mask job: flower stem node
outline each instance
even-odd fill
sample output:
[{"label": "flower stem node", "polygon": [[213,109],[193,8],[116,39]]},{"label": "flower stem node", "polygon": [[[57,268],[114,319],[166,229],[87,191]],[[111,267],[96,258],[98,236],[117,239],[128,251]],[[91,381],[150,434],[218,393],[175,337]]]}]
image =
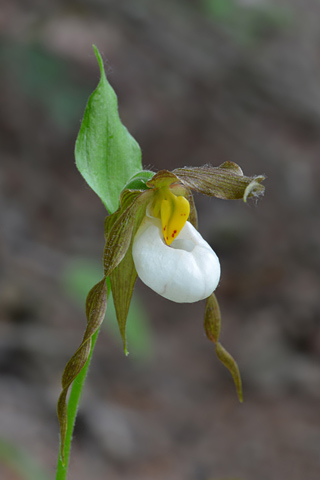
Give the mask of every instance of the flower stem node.
[{"label": "flower stem node", "polygon": [[207,298],[217,287],[220,277],[220,265],[218,257],[208,244],[194,227],[187,221],[175,239],[168,244],[164,241],[162,233],[164,223],[157,218],[147,215],[141,225],[134,239],[132,253],[136,270],[141,280],[155,292],[172,301],[179,303],[192,303]]}]

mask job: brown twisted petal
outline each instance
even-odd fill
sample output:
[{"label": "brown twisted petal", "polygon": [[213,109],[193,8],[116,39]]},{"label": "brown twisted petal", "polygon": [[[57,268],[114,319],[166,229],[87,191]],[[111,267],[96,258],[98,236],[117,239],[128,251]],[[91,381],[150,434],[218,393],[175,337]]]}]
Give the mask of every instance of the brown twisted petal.
[{"label": "brown twisted petal", "polygon": [[134,286],[137,277],[137,273],[134,264],[132,254],[132,244],[136,233],[145,215],[145,205],[137,209],[134,225],[129,246],[125,255],[116,268],[114,269],[110,275],[110,279],[113,298],[118,323],[123,342],[124,351],[127,356],[128,353],[126,339],[126,323],[130,304]]},{"label": "brown twisted petal", "polygon": [[67,431],[67,417],[68,417],[66,400],[69,389],[72,383],[83,368],[88,360],[91,348],[92,337],[99,328],[104,318],[107,305],[107,290],[106,279],[104,278],[91,289],[87,297],[86,304],[87,327],[81,344],[75,353],[68,362],[64,370],[62,378],[62,391],[58,401],[57,410],[61,435],[60,452],[63,465],[65,458],[65,442]]},{"label": "brown twisted petal", "polygon": [[238,366],[236,362],[233,358],[220,343],[219,340],[221,325],[221,315],[219,305],[216,297],[213,292],[207,299],[204,321],[204,326],[206,334],[209,340],[215,344],[216,354],[218,358],[230,372],[233,378],[239,400],[241,403],[243,400],[242,385],[241,378]]},{"label": "brown twisted petal", "polygon": [[105,236],[106,240],[104,252],[104,263],[105,275],[110,277],[111,286],[116,313],[120,331],[123,340],[124,350],[127,355],[126,336],[126,322],[133,290],[137,275],[132,258],[131,247],[134,236],[145,214],[147,206],[150,201],[153,194],[153,190],[140,191],[126,190],[121,193],[120,205],[119,210],[105,220]]},{"label": "brown twisted petal", "polygon": [[106,240],[103,258],[104,264],[104,270],[105,276],[109,276],[111,273],[119,264],[124,257],[129,247],[131,241],[133,230],[138,218],[137,214],[141,208],[145,210],[147,205],[150,200],[153,193],[150,189],[143,192],[137,191],[126,190],[122,193],[120,206],[118,211],[114,213],[111,217],[107,217],[105,224],[105,236]]},{"label": "brown twisted petal", "polygon": [[[263,194],[265,187],[260,183],[265,179],[264,175],[251,177],[244,176],[240,167],[236,164],[232,162],[226,162],[216,168],[208,165],[201,167],[187,167],[175,169],[172,173],[176,175],[183,184],[191,189],[209,196],[214,196],[223,199],[242,199],[246,200],[246,198],[259,196]],[[249,185],[250,190],[246,190]]]}]

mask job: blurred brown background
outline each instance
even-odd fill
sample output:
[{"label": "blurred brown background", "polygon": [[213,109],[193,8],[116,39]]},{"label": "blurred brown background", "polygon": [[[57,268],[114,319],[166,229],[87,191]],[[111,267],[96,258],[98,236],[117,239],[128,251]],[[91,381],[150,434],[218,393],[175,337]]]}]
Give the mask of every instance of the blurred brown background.
[{"label": "blurred brown background", "polygon": [[78,345],[85,327],[84,295],[101,275],[104,209],[75,168],[73,148],[87,99],[99,81],[99,71],[91,46],[96,43],[104,58],[109,79],[118,94],[121,118],[142,147],[144,167],[158,169],[188,165],[219,164],[227,160],[239,163],[247,175],[266,174],[266,196],[255,205],[196,197],[201,232],[220,257],[223,275],[217,292],[223,315],[222,342],[238,361],[243,378],[245,403],[239,406],[229,373],[219,364],[202,328],[204,304],[176,305],[160,297],[138,282],[135,290],[138,300],[130,320],[129,357],[124,356],[116,329],[107,323],[100,335],[81,406],[73,444],[70,479],[119,480],[315,480],[320,478],[320,226],[319,221],[320,179],[320,2],[316,0],[183,0],[56,0],[2,0],[0,10],[0,197],[1,207],[0,254],[0,478],[6,480],[37,479],[27,472],[31,462],[40,463],[48,473],[37,478],[54,478],[58,439],[58,427],[55,410],[63,367]]}]

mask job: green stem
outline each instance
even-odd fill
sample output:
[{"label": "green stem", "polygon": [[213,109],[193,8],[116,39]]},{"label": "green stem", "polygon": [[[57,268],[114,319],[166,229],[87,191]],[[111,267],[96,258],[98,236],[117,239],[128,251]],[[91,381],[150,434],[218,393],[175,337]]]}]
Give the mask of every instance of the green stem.
[{"label": "green stem", "polygon": [[72,438],[76,417],[80,400],[88,369],[95,345],[98,336],[99,330],[92,336],[91,348],[89,356],[87,361],[85,365],[74,381],[72,386],[68,403],[67,418],[68,416],[67,425],[67,430],[65,444],[65,464],[62,463],[60,452],[60,447],[59,450],[58,461],[56,475],[56,480],[66,480],[68,471],[69,458],[70,454]]}]

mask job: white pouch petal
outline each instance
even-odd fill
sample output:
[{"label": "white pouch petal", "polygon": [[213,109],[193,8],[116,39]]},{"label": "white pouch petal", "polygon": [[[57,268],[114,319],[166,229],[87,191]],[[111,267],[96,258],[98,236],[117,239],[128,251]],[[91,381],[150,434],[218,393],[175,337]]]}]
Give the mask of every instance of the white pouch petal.
[{"label": "white pouch petal", "polygon": [[160,220],[154,217],[146,216],[141,225],[134,239],[132,252],[136,270],[141,280],[154,291],[168,299],[180,303],[192,303],[207,298],[217,287],[220,277],[220,265],[218,257],[208,244],[191,224],[187,222],[176,239],[169,246],[164,242]]}]

